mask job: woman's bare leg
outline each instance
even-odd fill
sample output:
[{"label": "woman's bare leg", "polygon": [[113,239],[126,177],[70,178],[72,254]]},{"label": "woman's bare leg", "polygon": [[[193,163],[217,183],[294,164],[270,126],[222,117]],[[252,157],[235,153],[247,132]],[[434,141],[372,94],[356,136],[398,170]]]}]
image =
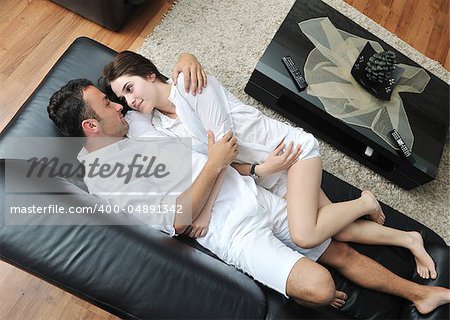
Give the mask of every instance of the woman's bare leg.
[{"label": "woman's bare leg", "polygon": [[[374,245],[389,245],[402,247],[411,251],[415,258],[417,272],[421,277],[426,279],[430,278],[435,279],[437,275],[434,262],[430,255],[425,250],[422,237],[419,232],[413,231],[403,231],[383,226],[372,221],[364,220],[357,220],[352,223],[334,236],[332,237],[340,241]],[[325,206],[332,203],[328,198],[323,191],[320,192],[319,206]]]},{"label": "woman's bare leg", "polygon": [[417,272],[422,278],[429,279],[430,277],[434,280],[437,276],[434,262],[430,255],[426,251],[424,247],[423,240],[419,232],[413,231],[403,231],[394,229],[377,224],[372,221],[362,220],[354,222],[346,228],[333,237],[339,241],[352,242],[373,245],[391,245],[405,248],[411,251],[415,258],[417,267]]},{"label": "woman's bare leg", "polygon": [[363,192],[360,198],[349,201],[319,206],[320,193],[321,191],[322,163],[321,158],[317,157],[298,161],[288,169],[287,194],[288,222],[292,240],[298,245],[305,248],[315,247],[326,239],[334,235],[346,227],[358,218],[367,214],[377,214],[382,211],[374,196],[368,191]]}]

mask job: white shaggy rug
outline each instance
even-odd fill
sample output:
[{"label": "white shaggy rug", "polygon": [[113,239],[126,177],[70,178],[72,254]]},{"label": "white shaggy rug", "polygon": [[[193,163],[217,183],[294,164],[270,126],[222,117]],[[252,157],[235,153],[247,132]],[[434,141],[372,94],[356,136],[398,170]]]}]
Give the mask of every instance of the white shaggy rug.
[{"label": "white shaggy rug", "polygon": [[[179,0],[138,51],[155,62],[162,72],[169,75],[179,53],[187,51],[196,55],[209,74],[213,74],[235,95],[246,103],[255,106],[271,117],[286,121],[286,119],[268,109],[245,93],[244,88],[256,64],[292,6],[295,0],[231,0],[227,1],[217,0]],[[449,152],[448,138],[436,180],[410,191],[405,191],[321,140],[321,151],[325,170],[359,188],[369,188],[380,200],[431,228],[444,238],[450,245],[450,232]],[[426,57],[380,26],[341,0],[323,0],[391,45],[449,84],[450,75],[440,64]]]}]

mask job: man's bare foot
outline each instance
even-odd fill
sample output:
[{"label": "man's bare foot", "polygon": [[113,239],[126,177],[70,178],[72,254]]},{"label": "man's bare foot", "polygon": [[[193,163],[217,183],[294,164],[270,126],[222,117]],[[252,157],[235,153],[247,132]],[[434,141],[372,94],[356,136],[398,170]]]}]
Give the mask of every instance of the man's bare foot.
[{"label": "man's bare foot", "polygon": [[345,303],[346,298],[347,300],[347,296],[344,292],[336,290],[334,299],[332,301],[330,304],[333,308],[340,309]]},{"label": "man's bare foot", "polygon": [[385,221],[385,215],[381,208],[380,204],[379,203],[376,199],[374,195],[368,190],[363,190],[361,194],[361,197],[367,200],[371,209],[372,208],[368,213],[368,218],[373,221],[381,225],[383,225]]},{"label": "man's bare foot", "polygon": [[417,268],[417,272],[421,278],[428,279],[431,277],[431,279],[436,279],[437,274],[434,261],[424,248],[423,239],[419,232],[413,231],[407,233],[410,235],[412,240],[412,244],[409,248],[414,256],[416,261]]},{"label": "man's bare foot", "polygon": [[417,300],[418,301],[413,301],[418,311],[422,314],[426,314],[431,312],[441,305],[445,304],[450,303],[450,290],[446,288],[442,287],[428,286],[423,286],[424,288],[423,293],[423,297]]}]

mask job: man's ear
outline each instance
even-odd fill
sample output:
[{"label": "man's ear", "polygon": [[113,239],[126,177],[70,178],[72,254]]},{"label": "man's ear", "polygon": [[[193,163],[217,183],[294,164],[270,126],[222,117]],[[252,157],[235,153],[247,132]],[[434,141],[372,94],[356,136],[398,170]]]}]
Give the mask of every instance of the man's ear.
[{"label": "man's ear", "polygon": [[99,130],[99,124],[97,120],[93,119],[86,119],[82,121],[81,125],[82,129],[86,136],[90,136],[97,133]]}]

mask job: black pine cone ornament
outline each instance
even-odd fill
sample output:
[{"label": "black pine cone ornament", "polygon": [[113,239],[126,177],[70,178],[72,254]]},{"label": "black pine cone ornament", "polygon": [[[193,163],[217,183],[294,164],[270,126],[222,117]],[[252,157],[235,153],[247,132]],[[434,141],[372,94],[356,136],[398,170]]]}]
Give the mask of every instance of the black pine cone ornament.
[{"label": "black pine cone ornament", "polygon": [[381,83],[391,77],[393,72],[395,69],[396,57],[394,52],[390,51],[382,51],[384,52],[376,53],[370,57],[367,63],[366,69],[367,73],[367,78],[372,81]]}]

